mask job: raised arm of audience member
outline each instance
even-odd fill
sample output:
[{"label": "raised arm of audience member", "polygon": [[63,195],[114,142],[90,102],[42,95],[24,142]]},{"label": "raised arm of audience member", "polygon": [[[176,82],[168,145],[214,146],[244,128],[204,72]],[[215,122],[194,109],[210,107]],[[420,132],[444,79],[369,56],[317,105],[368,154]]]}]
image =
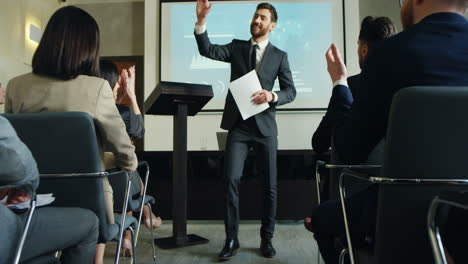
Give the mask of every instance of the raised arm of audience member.
[{"label": "raised arm of audience member", "polygon": [[[142,138],[145,131],[144,126],[144,122],[137,101],[135,90],[135,77],[136,79],[135,70],[135,65],[127,69],[122,70],[120,77],[120,89],[118,90],[123,90],[130,100],[130,107],[131,111],[128,111],[129,115],[128,119],[129,123],[127,131],[132,138]],[[125,122],[125,115],[121,113],[122,117]],[[131,115],[132,111],[134,115]]]},{"label": "raised arm of audience member", "polygon": [[[117,66],[112,61],[108,60],[102,59],[100,63],[100,77],[108,81],[113,91],[115,102],[121,116],[125,124],[128,135],[132,138],[138,139],[143,137],[145,131],[144,126],[144,122],[137,101],[135,93],[135,70],[134,66],[129,69],[123,69],[119,77]],[[125,96],[126,94],[130,100],[130,107],[121,104]]]},{"label": "raised arm of audience member", "polygon": [[[128,71],[124,69],[119,77],[117,66],[112,61],[104,59],[101,59],[100,64],[100,76],[108,82],[112,88],[117,107],[126,126],[129,136],[136,138],[141,138],[144,133],[144,124],[136,101],[135,90],[135,70],[132,66]],[[131,194],[133,199],[138,199],[143,194],[143,190],[144,185],[139,174],[135,172],[130,174],[132,179]],[[144,206],[143,211],[144,221],[146,228],[158,228],[162,223],[161,217],[156,217],[150,210],[148,206]],[[125,231],[122,245],[124,253],[132,253],[131,240],[131,235],[129,231]],[[105,157],[106,169],[113,168],[113,156],[106,153]],[[125,95],[128,95],[131,101],[131,107],[118,103],[122,102]],[[150,214],[152,214],[153,219],[151,227]],[[132,216],[132,211],[127,213]]]},{"label": "raised arm of audience member", "polygon": [[[361,85],[361,74],[357,74],[346,79],[333,83],[333,87],[341,85],[345,85],[349,87],[349,91],[347,90],[344,94],[342,86],[333,90],[327,110],[327,111],[317,129],[314,133],[312,139],[312,147],[315,152],[319,153],[328,151],[331,146],[331,142],[332,130],[336,122],[337,117],[334,113],[345,113],[349,112],[351,108],[351,104],[357,96]],[[379,17],[367,16],[362,20],[358,41],[358,48],[357,52],[359,60],[359,66],[362,69],[366,63],[367,56],[378,43],[396,34],[396,28],[391,19],[387,17]]]}]

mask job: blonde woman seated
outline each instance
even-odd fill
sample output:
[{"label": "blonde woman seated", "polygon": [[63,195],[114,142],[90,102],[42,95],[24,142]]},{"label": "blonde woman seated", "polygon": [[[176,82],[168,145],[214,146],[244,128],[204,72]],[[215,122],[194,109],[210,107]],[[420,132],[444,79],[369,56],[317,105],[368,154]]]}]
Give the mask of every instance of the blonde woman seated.
[{"label": "blonde woman seated", "polygon": [[[107,81],[99,78],[99,51],[100,35],[97,23],[86,11],[73,6],[67,6],[57,10],[50,19],[32,60],[32,73],[25,74],[12,79],[7,85],[5,112],[12,113],[54,112],[75,111],[86,112],[93,118],[98,131],[101,151],[107,150],[114,154],[116,164],[120,169],[131,172],[137,169],[137,158],[134,151],[135,150],[126,131],[125,125],[116,107],[111,89]],[[108,221],[114,224],[112,189],[106,177],[104,187]],[[99,244],[96,251],[95,263],[103,263],[105,244]]]}]

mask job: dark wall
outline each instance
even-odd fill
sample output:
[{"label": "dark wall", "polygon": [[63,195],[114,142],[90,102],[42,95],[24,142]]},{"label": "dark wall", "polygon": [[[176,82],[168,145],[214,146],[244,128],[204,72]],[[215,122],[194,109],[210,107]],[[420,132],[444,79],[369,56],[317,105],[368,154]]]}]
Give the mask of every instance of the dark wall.
[{"label": "dark wall", "polygon": [[[308,215],[316,203],[315,180],[315,159],[327,157],[318,156],[311,151],[278,151],[278,208],[277,219],[300,219]],[[195,220],[208,220],[223,219],[224,199],[222,180],[223,153],[218,151],[196,151],[188,153],[188,219]],[[171,203],[172,189],[172,152],[145,152],[140,154],[140,158],[148,161],[151,169],[150,180],[148,187],[148,193],[156,197],[156,213],[164,219],[171,219],[172,211]],[[255,156],[252,151],[248,157],[241,182],[240,191],[240,199],[241,219],[260,219],[261,205],[261,183],[257,176],[255,165]]]}]

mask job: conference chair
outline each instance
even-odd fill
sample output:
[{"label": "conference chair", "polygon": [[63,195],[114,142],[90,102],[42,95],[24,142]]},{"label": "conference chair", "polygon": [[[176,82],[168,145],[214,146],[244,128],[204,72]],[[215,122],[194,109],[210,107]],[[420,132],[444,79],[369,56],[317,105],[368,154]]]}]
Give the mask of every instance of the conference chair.
[{"label": "conference chair", "polygon": [[[339,199],[339,178],[342,170],[346,169],[378,173],[383,165],[376,164],[361,164],[351,165],[342,163],[334,150],[333,143],[329,153],[330,161],[328,163],[322,160],[316,160],[315,175],[316,182],[315,189],[316,197],[318,205],[322,203],[325,200]],[[348,249],[346,245],[346,242],[337,237],[334,242],[336,248],[341,251],[339,263],[343,263],[345,257],[348,253]],[[366,184],[355,183],[354,193],[367,186]],[[322,181],[323,178],[320,171],[324,168],[329,170],[328,177]],[[317,263],[320,264],[321,260],[320,252],[317,250]],[[322,196],[322,190],[328,194],[325,198]],[[328,183],[323,184],[325,180]],[[377,147],[384,147],[381,145]]]},{"label": "conference chair", "polygon": [[[441,191],[467,189],[468,180],[466,156],[468,152],[468,120],[465,115],[468,102],[468,87],[409,87],[401,90],[394,96],[389,114],[382,172],[380,176],[365,174],[345,169],[341,174],[339,185],[340,197],[344,218],[347,244],[351,263],[377,263],[381,264],[394,263],[430,263],[434,261],[426,226],[428,209],[433,197]],[[371,247],[354,247],[346,202],[348,183],[349,179],[364,181],[377,185],[376,198],[375,233]]]},{"label": "conference chair", "polygon": [[[15,114],[3,114],[8,119],[16,131],[21,140],[27,145],[36,160],[40,174],[41,183],[37,191],[39,193],[53,193],[56,198],[53,204],[54,207],[79,207],[89,209],[95,213],[99,220],[99,234],[98,243],[105,243],[115,239],[118,243],[115,259],[115,263],[119,263],[119,258],[122,238],[124,229],[135,229],[138,221],[133,217],[122,214],[121,216],[115,215],[115,224],[108,224],[104,200],[103,185],[104,177],[117,177],[122,174],[113,174],[105,172],[102,168],[96,132],[93,119],[87,113],[79,112],[49,112],[47,113]],[[114,198],[118,198],[123,194],[122,205],[122,212],[126,211],[131,183],[128,173],[124,173],[126,184],[124,193],[114,192]],[[136,258],[133,253],[134,263]]]},{"label": "conference chair", "polygon": [[[31,183],[26,186],[22,185],[21,188],[27,187],[31,194],[30,206],[26,212],[14,212],[1,203],[0,206],[0,219],[2,224],[0,226],[0,234],[2,234],[2,242],[0,246],[0,252],[3,252],[1,258],[7,262],[4,263],[10,263],[19,264],[20,259],[24,244],[27,238],[27,235],[29,228],[36,206],[36,196]],[[15,227],[18,219],[17,218],[16,213],[26,213],[27,219],[22,230],[17,230],[11,227]],[[42,263],[57,263],[58,260],[52,256],[42,256],[30,261],[36,261]],[[0,186],[0,189],[19,187],[18,185],[9,185],[7,186]]]},{"label": "conference chair", "polygon": [[[428,231],[432,249],[436,264],[447,264],[448,262],[447,251],[451,251],[455,254],[452,257],[455,263],[466,263],[468,258],[465,252],[465,248],[467,237],[466,228],[464,228],[468,220],[468,193],[456,192],[443,192],[433,199],[428,213],[427,220]],[[443,240],[446,240],[449,235],[452,236],[452,241],[448,241],[447,245],[444,245]],[[455,248],[450,248],[450,246],[455,246],[449,243],[458,243]],[[449,212],[445,211],[445,214],[441,213],[444,209],[449,209]],[[440,229],[447,229],[441,234]],[[449,233],[448,228],[452,228],[450,235]],[[457,235],[453,234],[456,228]]]},{"label": "conference chair", "polygon": [[[134,235],[134,248],[136,248],[138,240],[139,231],[141,226],[141,222],[143,213],[143,208],[145,205],[149,207],[150,213],[152,210],[152,206],[155,202],[155,197],[146,194],[150,172],[149,165],[146,161],[139,161],[137,171],[139,176],[144,175],[143,190],[143,194],[136,199],[129,198],[128,204],[127,211],[139,211],[138,222],[137,228],[135,233],[132,232],[132,236]],[[123,177],[111,177],[109,179],[114,189],[114,192],[121,192],[125,191],[126,186],[126,182]],[[152,228],[150,228],[151,238],[150,244],[152,245],[153,261],[156,262],[156,253],[155,246],[153,242],[155,238]],[[121,208],[118,207],[119,204],[123,203],[123,200],[119,199],[114,199],[114,211],[122,213]],[[150,214],[150,223],[152,227],[153,222],[152,214]],[[117,173],[123,173],[122,171]]]}]

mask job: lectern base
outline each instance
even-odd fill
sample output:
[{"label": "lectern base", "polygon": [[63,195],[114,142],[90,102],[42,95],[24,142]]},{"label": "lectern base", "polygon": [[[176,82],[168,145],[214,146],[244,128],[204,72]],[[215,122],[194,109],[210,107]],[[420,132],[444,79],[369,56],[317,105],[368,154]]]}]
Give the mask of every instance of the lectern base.
[{"label": "lectern base", "polygon": [[159,248],[164,249],[170,249],[183,247],[201,244],[205,244],[209,242],[209,240],[194,234],[190,234],[185,237],[180,238],[172,237],[154,239],[154,242]]}]

